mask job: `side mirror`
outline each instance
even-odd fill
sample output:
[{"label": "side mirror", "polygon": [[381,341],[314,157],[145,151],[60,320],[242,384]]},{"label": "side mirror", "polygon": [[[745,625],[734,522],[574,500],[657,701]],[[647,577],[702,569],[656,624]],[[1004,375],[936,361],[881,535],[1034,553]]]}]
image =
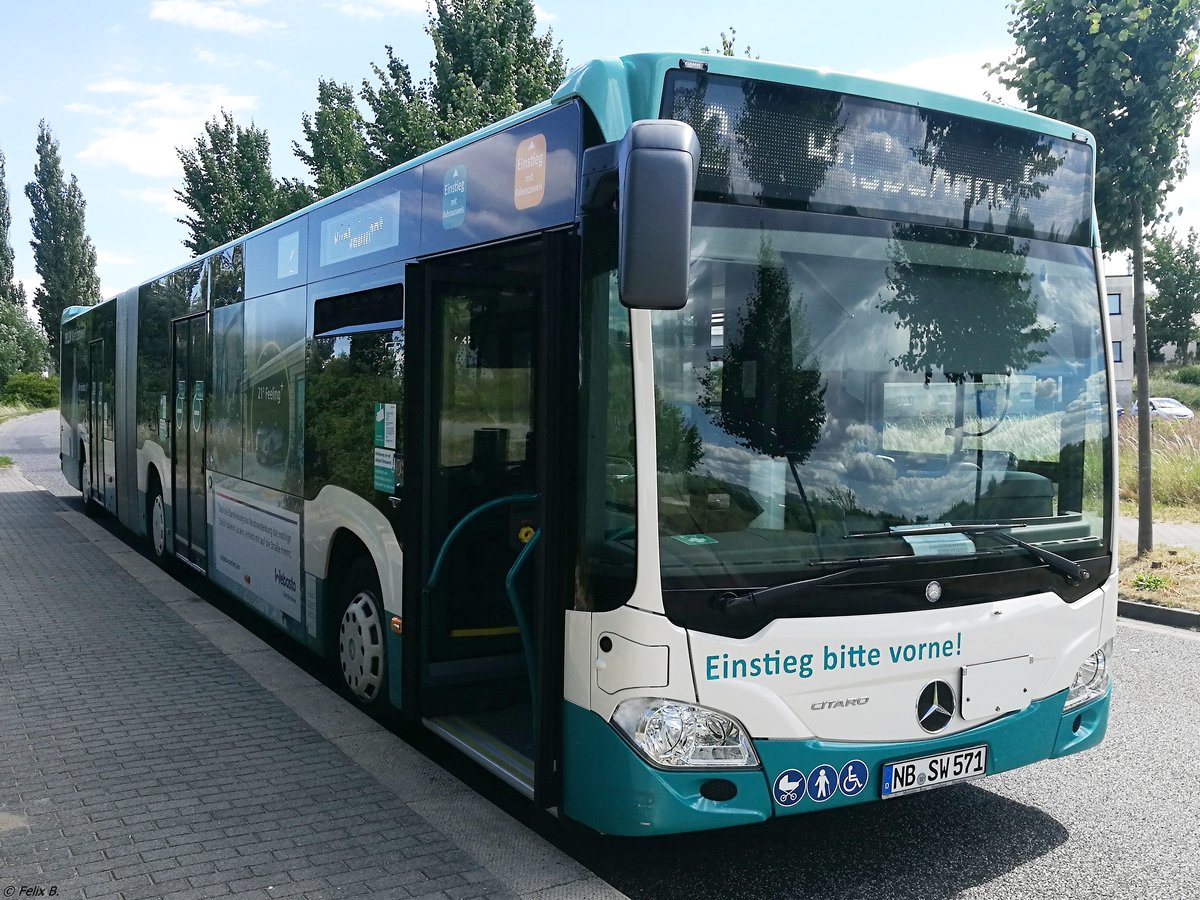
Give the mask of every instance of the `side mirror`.
[{"label": "side mirror", "polygon": [[618,148],[620,238],[619,242],[618,283],[620,299],[626,307],[644,309],[680,309],[686,304],[689,284],[690,244],[693,199],[700,160],[700,145],[694,130],[687,124],[671,120],[644,120],[633,123]]}]

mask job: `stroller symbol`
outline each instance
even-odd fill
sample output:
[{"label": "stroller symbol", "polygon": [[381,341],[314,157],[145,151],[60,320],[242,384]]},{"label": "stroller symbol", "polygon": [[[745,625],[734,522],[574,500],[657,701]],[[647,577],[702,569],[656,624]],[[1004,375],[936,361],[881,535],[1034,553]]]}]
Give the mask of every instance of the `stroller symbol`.
[{"label": "stroller symbol", "polygon": [[805,775],[798,770],[788,769],[781,773],[777,778],[774,784],[774,796],[776,801],[780,806],[789,807],[799,802],[804,797],[806,780]]}]

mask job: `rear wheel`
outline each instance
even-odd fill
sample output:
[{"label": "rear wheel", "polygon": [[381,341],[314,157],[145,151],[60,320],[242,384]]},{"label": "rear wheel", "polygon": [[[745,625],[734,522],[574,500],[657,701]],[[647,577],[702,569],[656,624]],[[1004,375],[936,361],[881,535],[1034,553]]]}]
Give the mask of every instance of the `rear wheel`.
[{"label": "rear wheel", "polygon": [[147,500],[147,531],[152,554],[156,562],[165,569],[168,565],[166,542],[166,524],[165,503],[160,485],[156,477],[152,477]]},{"label": "rear wheel", "polygon": [[334,639],[332,659],[341,677],[341,684],[348,696],[358,705],[372,710],[384,707],[387,694],[386,635],[379,580],[374,566],[369,558],[359,557],[347,570],[339,592],[341,610]]},{"label": "rear wheel", "polygon": [[87,470],[82,452],[81,451],[79,466],[79,480],[81,492],[82,508],[85,515],[90,518],[95,517],[98,511],[97,505],[91,496],[90,485],[86,480]]}]

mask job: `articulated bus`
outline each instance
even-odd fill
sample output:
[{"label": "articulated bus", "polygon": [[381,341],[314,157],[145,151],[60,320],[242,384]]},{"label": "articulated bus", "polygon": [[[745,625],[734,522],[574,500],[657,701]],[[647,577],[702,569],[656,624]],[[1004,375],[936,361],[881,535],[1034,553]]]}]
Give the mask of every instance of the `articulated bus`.
[{"label": "articulated bus", "polygon": [[1087,750],[1105,736],[1111,687],[1108,666],[1116,622],[1113,386],[1093,197],[1095,140],[1085,131],[1017,110],[893,84],[746,59],[640,54],[579,67],[550,100],[324,200],[92,308],[70,308],[62,319],[62,465],[90,509],[112,512],[166,563],[193,568],[332,664],[355,703],[420,722],[542,806],[607,834],[648,835],[723,827],[905,795]]}]

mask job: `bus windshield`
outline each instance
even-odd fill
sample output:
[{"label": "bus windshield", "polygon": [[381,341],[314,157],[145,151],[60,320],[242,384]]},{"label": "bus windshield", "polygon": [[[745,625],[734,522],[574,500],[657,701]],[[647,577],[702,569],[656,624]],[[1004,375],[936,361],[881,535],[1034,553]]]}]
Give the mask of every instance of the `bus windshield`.
[{"label": "bus windshield", "polygon": [[[706,203],[697,205],[693,235],[693,285],[686,308],[653,314],[660,543],[665,591],[770,586],[871,567],[878,582],[881,562],[893,567],[887,579],[924,577],[913,565],[957,561],[997,572],[1036,567],[1039,561],[985,529],[952,529],[951,525],[1008,524],[1012,535],[1073,560],[1097,558],[1108,551],[1109,412],[1101,313],[1091,250],[1070,244],[900,222]],[[940,526],[931,534],[904,534],[915,526]],[[1043,568],[1046,590],[1063,578]]]}]

